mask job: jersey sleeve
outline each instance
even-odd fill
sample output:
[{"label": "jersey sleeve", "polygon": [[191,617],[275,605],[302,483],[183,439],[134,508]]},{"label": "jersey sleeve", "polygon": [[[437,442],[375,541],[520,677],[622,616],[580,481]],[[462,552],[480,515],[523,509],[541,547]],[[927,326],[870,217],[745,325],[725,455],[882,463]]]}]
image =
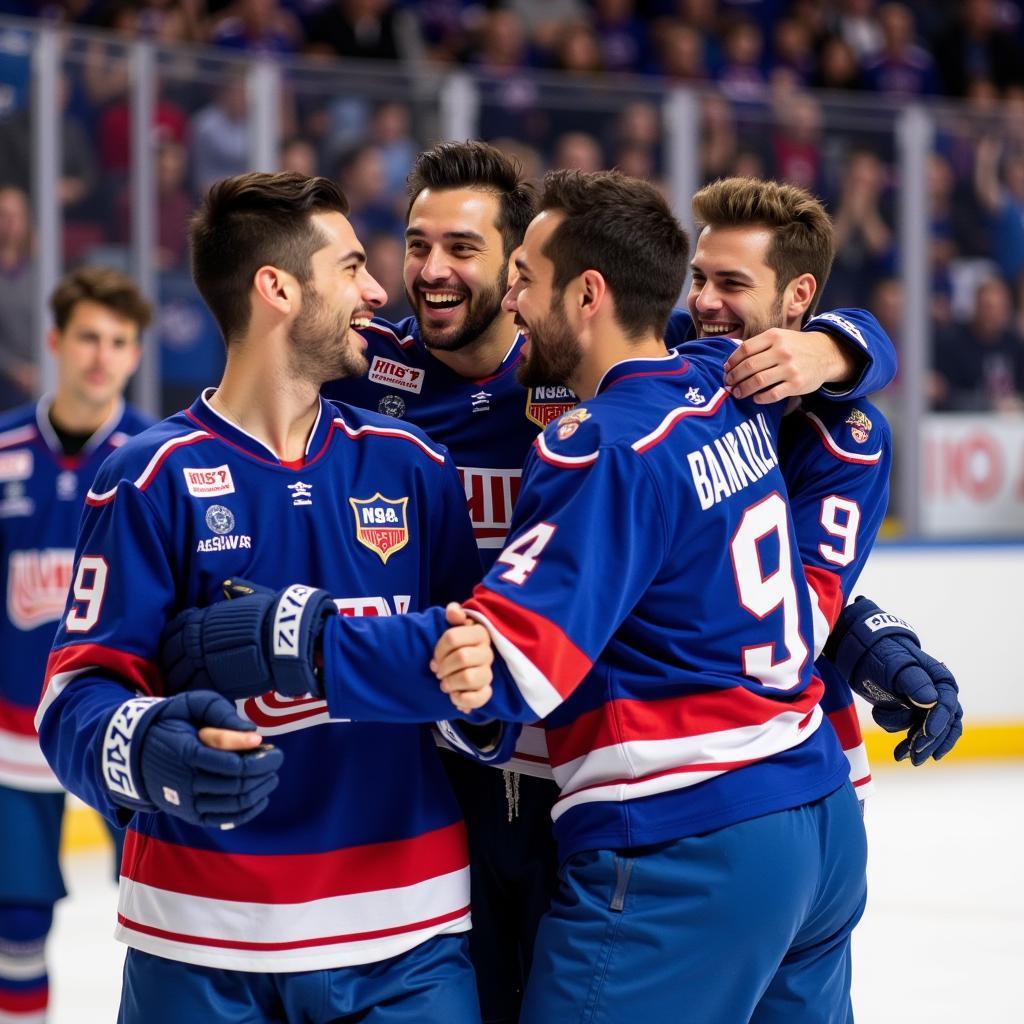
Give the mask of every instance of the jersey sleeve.
[{"label": "jersey sleeve", "polygon": [[482,567],[468,511],[465,491],[454,463],[450,455],[446,455],[442,484],[431,496],[431,575],[429,589],[431,604],[442,605],[450,601],[463,601],[482,577]]},{"label": "jersey sleeve", "polygon": [[[658,490],[641,458],[628,447],[575,445],[569,453],[553,454],[541,437],[528,457],[506,548],[464,607],[489,630],[495,647],[493,698],[472,720],[536,721],[566,699],[583,679],[601,650],[649,585],[668,546],[667,520]],[[372,720],[431,721],[451,716],[452,705],[428,667],[434,647],[446,627],[442,608],[387,619],[331,618],[325,627],[323,683],[331,715]]]},{"label": "jersey sleeve", "polygon": [[892,342],[875,317],[867,310],[842,308],[812,316],[803,327],[803,331],[821,331],[847,341],[862,360],[861,372],[857,380],[849,387],[834,389],[826,385],[815,394],[820,397],[838,401],[861,398],[887,387],[895,377],[897,365],[896,353]]},{"label": "jersey sleeve", "polygon": [[112,821],[123,825],[129,816],[113,794],[130,799],[139,796],[129,769],[131,733],[139,714],[163,691],[157,664],[159,639],[174,599],[175,589],[168,556],[169,548],[156,513],[146,495],[130,484],[122,481],[104,502],[86,507],[75,559],[73,583],[46,670],[45,689],[35,718],[42,751],[61,783]]}]

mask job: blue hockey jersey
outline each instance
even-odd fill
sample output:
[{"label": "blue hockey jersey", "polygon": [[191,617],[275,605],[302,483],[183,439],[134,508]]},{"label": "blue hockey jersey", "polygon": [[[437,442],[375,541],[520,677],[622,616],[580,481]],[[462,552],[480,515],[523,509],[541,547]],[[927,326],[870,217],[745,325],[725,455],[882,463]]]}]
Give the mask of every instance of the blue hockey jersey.
[{"label": "blue hockey jersey", "polygon": [[107,420],[75,456],[66,455],[47,417],[53,396],[44,396],[38,403],[10,412],[0,420],[0,582],[5,599],[0,621],[0,646],[5,661],[0,669],[0,783],[11,788],[36,791],[59,791],[61,787],[41,754],[33,721],[56,625],[64,609],[71,579],[74,547],[87,490],[103,461],[132,435],[149,426],[152,421],[120,402]]},{"label": "blue hockey jersey", "polygon": [[[732,400],[722,385],[723,363],[735,342],[704,341],[694,359],[675,353],[653,360],[626,360],[608,371],[595,397],[563,415],[536,440],[527,460],[509,541],[465,607],[491,631],[497,653],[493,698],[484,710],[494,717],[520,722],[543,718],[552,770],[562,792],[552,814],[562,856],[584,849],[640,846],[694,834],[816,799],[837,788],[850,771],[832,729],[822,726],[822,681],[813,675],[814,619],[776,451],[782,408]],[[428,671],[414,674],[444,629],[443,612],[437,609],[384,622],[329,621],[324,636],[324,688],[331,711],[361,719],[406,720],[441,718],[451,711]],[[399,663],[411,666],[401,685],[390,683]]]},{"label": "blue hockey jersey", "polygon": [[[115,821],[130,816],[112,794],[130,803],[139,793],[107,728],[119,706],[162,694],[157,652],[162,626],[179,610],[220,600],[222,580],[239,576],[276,588],[298,579],[336,594],[343,617],[389,616],[467,594],[480,571],[457,471],[444,449],[395,420],[323,401],[301,465],[282,463],[258,441],[223,418],[202,397],[186,410],[133,439],[105,464],[88,497],[70,600],[49,661],[47,686],[37,717],[42,748],[65,786]],[[239,702],[239,711],[285,754],[279,785],[262,815],[232,831],[208,830],[163,813],[136,813],[131,819],[123,858],[117,936],[132,947],[175,960],[225,969],[281,972],[365,964],[400,954],[435,935],[469,928],[468,858],[461,818],[427,727],[357,723],[330,717],[324,701],[267,696]]]},{"label": "blue hockey jersey", "polygon": [[[513,504],[520,488],[522,464],[538,432],[576,405],[576,397],[565,387],[524,389],[516,379],[522,341],[518,337],[495,373],[482,380],[466,380],[432,355],[421,340],[414,316],[393,324],[377,320],[365,334],[371,367],[366,377],[345,379],[326,386],[325,394],[414,423],[450,450],[460,470],[485,569],[490,566],[505,543]],[[887,385],[895,375],[896,361],[892,344],[870,312],[841,309],[811,317],[804,330],[824,330],[843,337],[865,355],[865,367],[859,380],[843,394],[822,392],[818,414],[826,432],[835,430],[840,448],[849,432],[844,422],[850,412],[842,399],[862,396]],[[809,466],[816,465],[824,486],[839,467],[831,449],[816,442],[817,433],[786,430],[781,442],[781,460],[797,522],[800,551],[807,565],[820,565],[820,494],[801,491],[815,475]],[[857,483],[858,492],[845,497],[871,510],[860,526],[859,548],[865,555],[872,545],[887,504],[889,452],[880,460],[880,448],[871,446],[876,472],[867,463]],[[863,744],[847,683],[824,668],[828,682],[828,703],[851,763],[851,775],[861,788],[869,778]],[[551,777],[543,729],[526,725],[519,738],[513,759],[501,766],[541,777]],[[686,309],[674,310],[665,333],[667,346],[695,345],[694,324]],[[787,447],[803,436],[817,459],[801,458],[803,482],[799,487],[789,478]],[[878,445],[891,441],[880,413],[874,410],[871,418],[879,425],[872,438]],[[829,583],[829,604],[837,591],[847,595],[856,575],[844,573],[844,585]],[[859,573],[863,560],[851,566]]]}]

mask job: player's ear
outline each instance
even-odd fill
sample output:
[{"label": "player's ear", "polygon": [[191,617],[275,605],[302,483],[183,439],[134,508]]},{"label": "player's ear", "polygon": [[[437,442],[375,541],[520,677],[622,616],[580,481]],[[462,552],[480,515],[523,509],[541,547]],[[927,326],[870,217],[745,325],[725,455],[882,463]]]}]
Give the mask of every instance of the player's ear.
[{"label": "player's ear", "polygon": [[286,315],[293,311],[293,304],[300,290],[293,276],[273,265],[263,265],[256,271],[253,281],[253,289],[256,297],[280,314]]},{"label": "player's ear", "polygon": [[817,281],[811,273],[805,273],[792,280],[787,288],[787,299],[784,303],[784,311],[788,320],[801,319],[811,306],[817,292]]},{"label": "player's ear", "polygon": [[602,274],[597,270],[588,269],[581,274],[579,280],[579,303],[582,313],[592,316],[604,305],[604,298],[607,293],[607,286]]}]

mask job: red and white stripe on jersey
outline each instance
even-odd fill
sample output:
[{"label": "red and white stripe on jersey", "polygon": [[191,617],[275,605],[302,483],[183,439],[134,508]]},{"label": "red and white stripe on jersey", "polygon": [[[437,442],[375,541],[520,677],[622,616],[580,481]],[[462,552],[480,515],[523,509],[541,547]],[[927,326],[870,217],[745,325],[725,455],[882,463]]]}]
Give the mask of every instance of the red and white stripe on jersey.
[{"label": "red and white stripe on jersey", "polygon": [[395,344],[404,349],[408,348],[414,343],[414,339],[412,335],[407,335],[401,339],[396,332],[384,324],[374,321],[369,324],[366,328],[361,328],[361,332],[371,332],[392,340]]},{"label": "red and white stripe on jersey", "polygon": [[[223,969],[274,972],[332,968],[383,961],[403,953],[435,935],[463,932],[470,927],[468,857],[464,827],[461,821],[417,837],[313,854],[234,854],[180,846],[149,837],[143,842],[130,830],[125,843],[116,937],[138,949],[174,960]],[[246,900],[255,889],[262,894],[258,904]]]},{"label": "red and white stripe on jersey", "polygon": [[159,668],[153,663],[139,656],[102,645],[85,643],[69,645],[52,651],[48,660],[45,674],[43,695],[35,715],[35,724],[38,729],[48,709],[73,680],[84,673],[99,670],[104,673],[110,672],[136,689],[150,696],[158,694],[162,688],[162,679]]},{"label": "red and white stripe on jersey", "polygon": [[0,449],[18,446],[32,441],[38,434],[37,428],[33,424],[29,424],[0,433]]},{"label": "red and white stripe on jersey", "polygon": [[591,668],[592,662],[559,627],[548,619],[478,585],[464,607],[468,614],[487,628],[496,649],[508,667],[524,701],[539,718],[545,717],[567,697]]},{"label": "red and white stripe on jersey", "polygon": [[[204,430],[199,430],[167,441],[158,448],[143,471],[132,484],[141,491],[147,488],[171,453],[178,448],[213,438],[212,434]],[[101,506],[107,504],[114,499],[117,490],[116,486],[104,492],[97,493],[90,489],[86,497],[86,503],[92,506]]]},{"label": "red and white stripe on jersey", "polygon": [[882,456],[882,452],[868,453],[857,453],[843,448],[837,443],[819,417],[810,411],[802,410],[803,414],[811,423],[827,450],[837,458],[846,462],[864,465],[873,465],[878,463]]},{"label": "red and white stripe on jersey", "polygon": [[538,456],[547,463],[565,468],[585,468],[595,463],[599,456],[599,450],[579,456],[568,456],[553,452],[547,444],[544,434],[540,434],[534,443]]},{"label": "red and white stripe on jersey", "polygon": [[350,427],[341,416],[336,416],[333,422],[337,427],[341,428],[350,439],[357,440],[369,436],[395,437],[412,442],[436,463],[443,465],[445,460],[443,454],[436,450],[412,433],[396,428],[366,425],[356,428]]},{"label": "red and white stripe on jersey", "polygon": [[841,588],[842,582],[838,575],[820,567],[803,566],[810,596],[812,616],[814,654],[815,660],[819,656],[842,609],[845,600]]},{"label": "red and white stripe on jersey", "polygon": [[823,716],[818,703],[824,686],[817,677],[795,701],[785,704],[739,687],[654,701],[614,700],[547,734],[553,774],[563,792],[553,811],[554,820],[576,804],[600,801],[623,801],[687,787],[775,755],[803,742],[819,727]]},{"label": "red and white stripe on jersey", "polygon": [[62,788],[44,758],[38,742],[38,737],[33,720],[34,711],[12,703],[0,697],[0,783],[16,789],[39,792],[57,792]]},{"label": "red and white stripe on jersey", "polygon": [[855,706],[851,704],[828,713],[828,719],[836,733],[844,753],[850,764],[850,779],[860,799],[864,799],[872,786],[872,778],[865,744]]},{"label": "red and white stripe on jersey", "polygon": [[633,442],[631,446],[637,453],[641,454],[663,441],[680,422],[689,417],[703,417],[712,416],[716,414],[724,401],[729,397],[725,389],[719,389],[712,397],[707,404],[701,407],[678,407],[670,411],[653,431]]},{"label": "red and white stripe on jersey", "polygon": [[0,1024],[46,1024],[48,1001],[48,985],[44,983],[27,989],[18,989],[0,988]]}]

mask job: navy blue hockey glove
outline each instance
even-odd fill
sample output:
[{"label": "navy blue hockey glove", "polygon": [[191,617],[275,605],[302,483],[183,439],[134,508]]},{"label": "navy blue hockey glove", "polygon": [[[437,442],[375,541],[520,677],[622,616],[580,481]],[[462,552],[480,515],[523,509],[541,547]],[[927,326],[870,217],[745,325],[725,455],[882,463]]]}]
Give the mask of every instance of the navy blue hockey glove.
[{"label": "navy blue hockey glove", "polygon": [[921,650],[917,635],[904,620],[883,611],[872,601],[859,597],[843,610],[829,638],[824,652],[859,695],[873,705],[872,715],[877,724],[888,732],[907,731],[907,736],[895,747],[894,756],[897,761],[909,758],[916,767],[931,757],[938,761],[953,748],[962,733],[962,713],[956,681],[946,666]]},{"label": "navy blue hockey glove", "polygon": [[323,695],[315,670],[315,660],[326,619],[338,611],[328,591],[294,584],[278,592],[236,578],[223,583],[228,600],[205,608],[185,610],[173,619],[164,630],[161,647],[161,662],[169,693],[210,688],[233,700],[258,696],[273,690],[285,696]]},{"label": "navy blue hockey glove", "polygon": [[[265,745],[247,752],[223,751],[206,746],[198,738],[198,730],[205,726],[242,731],[255,731],[255,725],[241,718],[228,700],[213,692],[196,691],[163,699],[133,698],[120,707],[112,719],[103,742],[104,777],[114,802],[136,811],[164,811],[197,826],[230,828],[251,820],[267,806],[269,794],[276,788],[283,755],[280,750]],[[118,770],[117,765],[131,766],[128,772]]]}]

